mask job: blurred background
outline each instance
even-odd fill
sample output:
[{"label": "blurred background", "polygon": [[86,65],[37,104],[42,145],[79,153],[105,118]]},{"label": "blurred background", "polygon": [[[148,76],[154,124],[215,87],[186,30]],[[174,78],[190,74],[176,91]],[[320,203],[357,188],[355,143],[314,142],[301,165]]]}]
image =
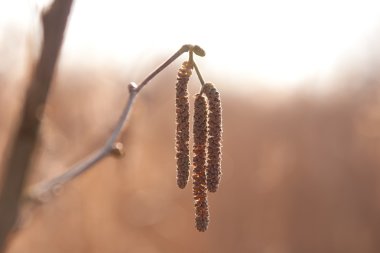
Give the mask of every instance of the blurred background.
[{"label": "blurred background", "polygon": [[[120,159],[109,156],[88,172],[65,186],[54,200],[26,214],[23,226],[11,236],[7,252],[136,252],[147,253],[170,252],[253,252],[276,253],[313,252],[380,252],[380,71],[380,2],[367,0],[343,1],[307,1],[287,0],[215,2],[207,1],[123,1],[77,0],[74,4],[66,34],[65,42],[44,117],[40,143],[29,179],[29,186],[60,174],[73,164],[101,146],[112,131],[128,96],[127,85],[130,81],[139,82],[185,43],[198,44],[206,50],[206,57],[196,59],[205,79],[214,82],[220,91],[223,105],[224,140],[222,169],[223,175],[219,192],[209,195],[211,221],[207,232],[201,234],[195,229],[191,184],[184,190],[177,189],[174,146],[175,116],[174,104],[176,72],[185,55],[156,77],[139,95],[129,122],[121,137],[126,147],[126,155]],[[3,164],[24,96],[24,92],[39,53],[42,35],[38,15],[51,2],[34,0],[0,0],[0,154],[0,164]],[[194,75],[189,85],[191,95],[199,91],[199,83]]]}]

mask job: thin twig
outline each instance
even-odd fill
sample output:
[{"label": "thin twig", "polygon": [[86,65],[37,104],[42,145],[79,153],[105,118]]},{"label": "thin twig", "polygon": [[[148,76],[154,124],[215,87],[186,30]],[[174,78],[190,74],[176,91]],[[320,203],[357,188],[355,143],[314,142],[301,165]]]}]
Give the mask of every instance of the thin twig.
[{"label": "thin twig", "polygon": [[136,89],[137,89],[137,93],[152,79],[160,72],[164,69],[171,63],[181,55],[184,53],[189,51],[192,50],[193,46],[188,44],[187,44],[185,45],[184,45],[172,56],[165,62],[144,79],[141,83]]},{"label": "thin twig", "polygon": [[37,112],[43,110],[49,91],[55,67],[62,43],[67,21],[71,8],[73,0],[56,0],[42,16],[43,34],[44,32],[43,44],[41,54],[26,94],[26,100],[21,111],[22,115],[17,128],[13,143],[9,150],[10,157],[6,160],[3,184],[0,196],[0,252],[4,252],[7,238],[17,219],[19,210],[19,203],[28,172],[36,146],[40,125],[40,121],[37,117]]},{"label": "thin twig", "polygon": [[202,86],[201,89],[200,94],[204,93],[203,92],[203,89],[205,84],[204,80],[196,63],[194,62],[193,64],[197,75],[200,82]]},{"label": "thin twig", "polygon": [[129,83],[129,97],[115,128],[103,147],[102,147],[89,156],[89,157],[78,163],[64,173],[46,182],[43,182],[35,186],[30,190],[26,199],[34,201],[37,203],[43,203],[53,197],[56,189],[59,188],[65,184],[89,169],[96,163],[111,153],[114,144],[121,131],[127,122],[130,111],[138,93],[159,73],[182,54],[191,50],[193,46],[189,45],[183,45],[178,51],[143,80],[139,86],[134,83]]}]

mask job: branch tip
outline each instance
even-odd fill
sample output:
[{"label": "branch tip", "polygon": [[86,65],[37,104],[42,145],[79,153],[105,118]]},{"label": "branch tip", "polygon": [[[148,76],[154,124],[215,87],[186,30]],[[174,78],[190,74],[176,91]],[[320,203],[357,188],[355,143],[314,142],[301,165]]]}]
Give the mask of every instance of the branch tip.
[{"label": "branch tip", "polygon": [[188,52],[192,50],[193,46],[194,45],[188,44],[186,44],[182,46],[180,50],[180,51],[184,53],[184,52]]}]

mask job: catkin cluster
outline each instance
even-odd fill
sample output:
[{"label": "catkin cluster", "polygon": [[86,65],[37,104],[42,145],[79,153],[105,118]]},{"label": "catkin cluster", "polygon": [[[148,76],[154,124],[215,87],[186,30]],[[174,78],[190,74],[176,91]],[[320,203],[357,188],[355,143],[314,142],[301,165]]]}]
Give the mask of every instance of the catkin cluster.
[{"label": "catkin cluster", "polygon": [[[195,95],[194,108],[193,137],[193,172],[192,176],[193,182],[193,193],[195,209],[195,217],[196,228],[202,232],[207,230],[209,219],[209,212],[207,198],[207,192],[216,192],[218,188],[221,176],[221,147],[222,131],[221,102],[219,93],[211,82],[203,85],[203,93]],[[176,116],[177,126],[176,133],[177,183],[180,188],[184,188],[188,182],[190,161],[189,158],[189,105],[187,85],[191,72],[193,66],[188,62],[184,62],[181,67],[178,73],[176,89]]]},{"label": "catkin cluster", "polygon": [[190,165],[189,150],[189,102],[187,85],[192,72],[193,65],[185,60],[182,65],[178,72],[177,78],[176,89],[176,150],[177,172],[177,184],[179,188],[184,188],[188,182]]}]

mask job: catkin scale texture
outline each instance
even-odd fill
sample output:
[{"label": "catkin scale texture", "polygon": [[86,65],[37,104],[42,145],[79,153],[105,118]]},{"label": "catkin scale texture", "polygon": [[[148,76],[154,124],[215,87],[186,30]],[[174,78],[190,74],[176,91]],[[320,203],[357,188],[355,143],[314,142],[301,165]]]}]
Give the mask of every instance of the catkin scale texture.
[{"label": "catkin scale texture", "polygon": [[203,88],[208,100],[208,108],[209,112],[208,117],[208,126],[207,165],[207,187],[208,191],[212,192],[216,192],[219,186],[220,181],[221,177],[221,152],[222,130],[222,113],[220,95],[212,83],[206,83]]},{"label": "catkin scale texture", "polygon": [[207,230],[208,225],[209,221],[209,213],[207,199],[206,172],[206,154],[207,132],[207,103],[205,97],[199,94],[195,97],[194,108],[194,115],[193,136],[194,140],[193,149],[194,156],[193,157],[193,167],[194,165],[193,174],[193,191],[195,210],[195,221],[196,227],[199,231],[203,232]]},{"label": "catkin scale texture", "polygon": [[186,61],[182,65],[178,72],[177,78],[176,89],[176,151],[177,173],[177,184],[179,188],[184,188],[187,184],[189,176],[190,165],[189,150],[189,117],[190,119],[189,110],[189,102],[187,85],[192,72],[193,65]]}]

